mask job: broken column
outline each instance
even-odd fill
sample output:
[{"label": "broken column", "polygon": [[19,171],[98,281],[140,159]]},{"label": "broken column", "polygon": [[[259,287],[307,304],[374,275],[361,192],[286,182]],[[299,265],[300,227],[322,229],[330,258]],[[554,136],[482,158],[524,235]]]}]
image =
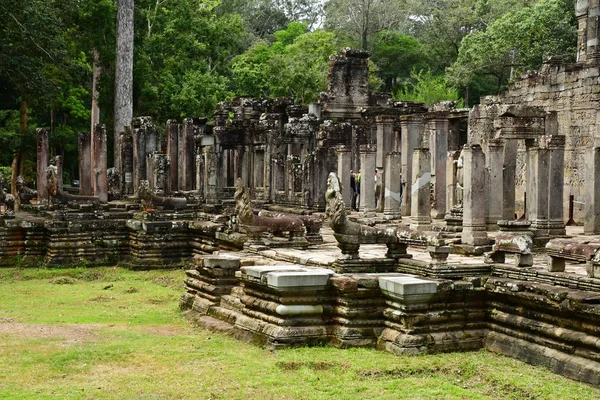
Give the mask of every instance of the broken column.
[{"label": "broken column", "polygon": [[382,115],[376,117],[377,135],[377,143],[376,166],[379,170],[385,167],[385,158],[387,154],[394,150],[394,133],[393,129],[394,121],[393,117]]},{"label": "broken column", "polygon": [[413,176],[412,171],[413,162],[412,158],[414,149],[419,146],[419,132],[423,117],[419,115],[401,116],[401,157],[402,191],[402,216],[411,216],[411,180]]},{"label": "broken column", "polygon": [[375,212],[375,185],[376,153],[375,149],[369,145],[361,145],[360,148],[361,163],[360,196],[360,204],[359,211],[364,213]]},{"label": "broken column", "polygon": [[122,195],[134,195],[133,174],[134,170],[133,157],[133,136],[130,126],[125,126],[123,134],[120,135],[121,159],[121,169],[122,174],[121,178],[122,182]]},{"label": "broken column", "polygon": [[433,129],[430,136],[430,148],[432,160],[433,203],[432,210],[432,216],[437,219],[444,218],[447,211],[446,200],[446,171],[448,152],[448,132],[449,128],[448,113],[444,112],[436,112],[429,116],[430,119],[429,124],[433,124]]},{"label": "broken column", "polygon": [[518,142],[515,140],[506,140],[504,144],[504,155],[503,170],[502,174],[503,178],[502,203],[503,207],[502,216],[503,220],[511,221],[515,219],[515,202],[516,172],[517,152]]},{"label": "broken column", "polygon": [[415,148],[413,152],[412,161],[413,161],[412,170],[412,185],[407,190],[411,190],[411,219],[410,228],[418,230],[429,230],[431,227],[431,209],[430,196],[431,174],[431,161],[429,149],[425,148]]},{"label": "broken column", "polygon": [[48,167],[48,130],[45,128],[37,128],[36,132],[37,140],[37,172],[36,183],[38,200],[45,200],[48,198],[47,187],[46,168]]},{"label": "broken column", "polygon": [[219,178],[218,180],[217,167],[218,162],[217,158],[217,154],[215,153],[214,146],[206,146],[204,149],[204,179],[205,195],[205,199],[208,204],[216,204],[218,197],[219,185],[218,187]]},{"label": "broken column", "polygon": [[80,188],[79,193],[82,195],[92,195],[91,176],[92,171],[91,160],[91,134],[88,132],[80,132],[78,135],[78,144],[79,166],[79,174]]},{"label": "broken column", "polygon": [[[194,118],[187,118],[183,120],[182,135],[184,139],[184,143],[180,144],[180,149],[184,149],[179,155],[181,168],[179,171],[180,190],[184,190],[186,191],[193,190],[195,173],[194,170],[194,161],[195,159],[194,154],[195,140],[194,135],[195,131]],[[182,156],[184,160],[181,160]]]},{"label": "broken column", "polygon": [[[497,222],[503,219],[504,205],[504,200],[503,196],[504,190],[503,184],[504,184],[504,139],[490,139],[488,142],[488,156],[487,160],[488,164],[486,170],[488,179],[486,187],[487,189],[487,202],[488,210],[486,222],[489,230],[498,230]],[[513,193],[514,191],[514,182],[513,184]]]},{"label": "broken column", "polygon": [[139,127],[134,129],[133,130],[133,188],[136,195],[141,181],[146,179],[147,174],[146,167],[147,169],[146,160],[146,130]]},{"label": "broken column", "polygon": [[175,120],[168,120],[166,126],[167,154],[170,158],[171,163],[169,169],[169,192],[177,191],[178,187],[178,167],[179,163],[178,158],[178,131],[180,127]]},{"label": "broken column", "polygon": [[450,151],[448,155],[446,163],[446,185],[447,189],[446,196],[446,204],[448,211],[458,204],[459,200],[457,197],[458,179],[457,173],[458,171],[458,162],[460,154],[460,151]]},{"label": "broken column", "polygon": [[400,204],[401,206],[401,184],[400,180],[401,164],[401,152],[389,152],[386,156],[385,169],[384,207],[384,215],[386,219],[401,219]]},{"label": "broken column", "polygon": [[338,163],[338,178],[341,184],[342,190],[342,196],[347,209],[349,208],[351,203],[351,198],[353,194],[352,189],[350,185],[351,169],[351,151],[343,146],[341,146],[337,149]]},{"label": "broken column", "polygon": [[96,124],[93,135],[93,153],[92,158],[94,166],[93,172],[94,188],[94,195],[98,197],[100,202],[105,203],[108,201],[107,169],[107,143],[106,130],[104,125]]},{"label": "broken column", "polygon": [[478,253],[477,247],[488,245],[488,240],[485,221],[485,157],[480,145],[476,144],[464,145],[462,157],[464,161],[463,168],[463,228],[461,236],[461,244],[473,247],[469,252]]}]

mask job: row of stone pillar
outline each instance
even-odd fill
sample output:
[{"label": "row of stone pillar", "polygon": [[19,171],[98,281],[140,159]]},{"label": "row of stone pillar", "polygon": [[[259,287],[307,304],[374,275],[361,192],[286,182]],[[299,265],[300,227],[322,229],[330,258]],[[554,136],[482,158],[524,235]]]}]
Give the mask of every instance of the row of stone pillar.
[{"label": "row of stone pillar", "polygon": [[[78,139],[80,190],[81,195],[93,195],[98,197],[100,202],[108,202],[107,169],[107,143],[106,130],[104,125],[96,124],[92,133],[87,132],[79,133]],[[36,132],[37,150],[37,177],[36,181],[38,200],[41,201],[47,200],[48,196],[46,169],[49,164],[49,143],[48,139],[49,131],[45,128],[38,128]],[[62,190],[62,159],[57,160],[59,187]]]}]

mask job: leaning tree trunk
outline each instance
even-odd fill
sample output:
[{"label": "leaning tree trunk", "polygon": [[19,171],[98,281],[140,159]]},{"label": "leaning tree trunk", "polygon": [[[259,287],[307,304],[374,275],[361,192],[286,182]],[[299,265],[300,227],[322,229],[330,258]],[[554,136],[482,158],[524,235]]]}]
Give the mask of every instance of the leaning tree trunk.
[{"label": "leaning tree trunk", "polygon": [[91,117],[91,123],[90,132],[94,132],[95,125],[99,123],[100,111],[98,103],[99,94],[98,89],[98,84],[101,74],[101,69],[99,59],[99,54],[95,47],[92,51],[93,55],[92,78],[93,78],[92,87],[92,94]]},{"label": "leaning tree trunk", "polygon": [[117,0],[117,18],[116,31],[117,45],[115,71],[114,133],[114,165],[115,169],[120,170],[120,165],[119,136],[124,131],[124,127],[130,125],[133,114],[133,73],[134,15],[134,0]]}]

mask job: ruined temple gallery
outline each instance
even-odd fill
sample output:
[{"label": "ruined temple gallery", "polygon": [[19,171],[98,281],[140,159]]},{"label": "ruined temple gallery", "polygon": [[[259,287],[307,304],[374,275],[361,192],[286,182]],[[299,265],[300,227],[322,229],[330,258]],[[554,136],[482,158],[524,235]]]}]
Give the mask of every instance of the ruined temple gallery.
[{"label": "ruined temple gallery", "polygon": [[[240,98],[217,105],[211,125],[205,117],[166,122],[166,135],[160,135],[149,117],[136,117],[120,136],[120,164],[108,169],[104,126],[79,135],[80,191],[62,185],[62,159],[49,159],[47,129],[37,130],[37,192],[19,184],[20,210],[14,211],[11,196],[0,192],[0,263],[9,267],[17,256],[30,264],[64,265],[82,260],[137,269],[186,267],[185,289],[179,306],[193,323],[263,345],[282,346],[328,343],[342,347],[371,347],[398,354],[411,354],[486,349],[550,368],[559,374],[600,387],[600,111],[600,31],[597,2],[577,1],[579,40],[576,64],[547,59],[540,71],[522,76],[504,93],[483,98],[473,109],[457,109],[451,101],[433,105],[396,101],[388,94],[369,91],[368,53],[347,48],[329,58],[328,89],[314,105],[295,104],[291,98],[262,99]],[[359,173],[359,188],[351,186]]]}]

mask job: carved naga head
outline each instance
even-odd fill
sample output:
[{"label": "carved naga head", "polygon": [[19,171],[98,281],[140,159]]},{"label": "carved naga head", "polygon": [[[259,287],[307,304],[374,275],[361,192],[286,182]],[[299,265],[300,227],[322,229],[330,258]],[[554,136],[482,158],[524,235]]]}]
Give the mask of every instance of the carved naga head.
[{"label": "carved naga head", "polygon": [[331,172],[328,177],[327,184],[327,190],[325,195],[326,203],[326,218],[330,220],[330,225],[334,231],[346,221],[346,212],[344,203],[341,192],[341,186],[338,178],[335,173]]}]

